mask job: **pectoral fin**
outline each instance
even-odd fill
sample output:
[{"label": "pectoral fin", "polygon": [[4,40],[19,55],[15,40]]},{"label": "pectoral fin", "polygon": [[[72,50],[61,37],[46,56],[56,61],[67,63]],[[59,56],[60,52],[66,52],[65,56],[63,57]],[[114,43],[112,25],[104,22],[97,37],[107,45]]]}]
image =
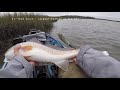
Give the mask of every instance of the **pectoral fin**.
[{"label": "pectoral fin", "polygon": [[69,61],[67,60],[62,60],[58,62],[55,62],[56,65],[60,68],[65,71],[67,71],[69,66]]}]

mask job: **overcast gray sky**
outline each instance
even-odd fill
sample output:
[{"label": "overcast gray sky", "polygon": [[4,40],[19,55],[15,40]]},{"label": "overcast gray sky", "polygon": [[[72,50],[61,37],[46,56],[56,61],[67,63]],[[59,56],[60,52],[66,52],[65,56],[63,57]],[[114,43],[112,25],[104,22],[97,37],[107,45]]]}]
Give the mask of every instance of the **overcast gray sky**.
[{"label": "overcast gray sky", "polygon": [[[79,15],[79,16],[94,16],[94,17],[99,17],[99,18],[113,19],[113,20],[120,20],[120,12],[34,12],[35,14],[49,15],[49,16],[62,16],[62,15]],[[8,12],[0,12],[1,15],[3,15],[4,13],[8,13]],[[10,13],[13,14],[14,12],[9,12]],[[28,12],[28,13],[31,13],[31,12]],[[19,13],[19,12],[16,12]],[[33,12],[32,13],[33,13]]]}]

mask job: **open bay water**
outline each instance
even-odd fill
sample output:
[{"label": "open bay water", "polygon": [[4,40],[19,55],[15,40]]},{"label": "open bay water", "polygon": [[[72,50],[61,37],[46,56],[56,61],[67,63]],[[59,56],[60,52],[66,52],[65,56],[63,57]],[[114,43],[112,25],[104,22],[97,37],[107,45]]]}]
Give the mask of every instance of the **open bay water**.
[{"label": "open bay water", "polygon": [[64,20],[59,20],[56,22],[54,24],[53,31],[52,29],[51,33],[54,37],[58,39],[57,33],[60,33],[64,35],[69,41],[71,43],[78,48],[80,47],[80,46],[83,42],[90,45],[94,48],[101,51],[108,51],[108,52],[110,55],[111,56],[118,60],[120,60],[120,22],[115,22],[102,20],[88,19],[62,19]]}]

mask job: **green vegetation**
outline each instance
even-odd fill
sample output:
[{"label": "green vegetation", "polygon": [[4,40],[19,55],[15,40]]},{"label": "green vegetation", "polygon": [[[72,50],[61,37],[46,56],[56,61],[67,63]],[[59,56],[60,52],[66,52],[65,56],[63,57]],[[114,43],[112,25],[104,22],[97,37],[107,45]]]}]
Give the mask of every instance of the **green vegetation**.
[{"label": "green vegetation", "polygon": [[115,22],[120,22],[120,21],[116,20],[111,20],[107,19],[95,18],[95,20],[102,20]]},{"label": "green vegetation", "polygon": [[60,16],[60,18],[65,19],[71,19],[69,18],[74,19],[89,19],[102,20],[115,22],[120,22],[119,20],[113,20],[107,19],[97,18],[89,16],[83,16],[71,15],[67,15],[63,16]]},{"label": "green vegetation", "polygon": [[61,16],[61,18],[65,19],[63,18],[67,19],[71,18],[72,19],[76,18],[79,19],[96,19],[94,17],[84,16],[71,15],[64,15],[66,16]]},{"label": "green vegetation", "polygon": [[20,35],[24,35],[29,33],[30,29],[35,29],[40,30],[46,32],[48,32],[49,33],[53,27],[53,23],[58,20],[50,19],[50,17],[49,16],[41,15],[36,15],[33,13],[30,14],[26,13],[14,13],[13,15],[10,14],[6,14],[2,16],[0,16],[0,55],[1,53],[0,58],[1,59],[0,62],[3,58],[3,56],[5,52],[8,48],[12,46],[12,39],[18,37]]},{"label": "green vegetation", "polygon": [[7,40],[11,38],[18,37],[16,36],[21,35],[28,34],[28,33],[30,29],[35,29],[33,28],[38,29],[42,31],[49,32],[51,31],[49,30],[51,30],[53,26],[53,22],[55,22],[55,20],[50,20],[52,19],[46,20],[42,20],[45,18],[50,18],[49,16],[35,15],[33,13],[29,14],[25,13],[19,13],[21,14],[14,13],[14,15],[7,14],[3,16],[0,16],[0,41],[5,40]]}]

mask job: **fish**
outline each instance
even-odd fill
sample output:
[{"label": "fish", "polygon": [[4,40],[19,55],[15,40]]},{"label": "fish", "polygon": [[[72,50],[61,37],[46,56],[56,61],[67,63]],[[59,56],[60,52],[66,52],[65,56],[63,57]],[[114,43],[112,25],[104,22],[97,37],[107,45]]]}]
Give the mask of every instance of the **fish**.
[{"label": "fish", "polygon": [[[39,43],[28,41],[27,42],[23,42],[18,44],[16,44],[21,46],[20,50],[19,48],[19,53],[24,57],[28,57],[28,59],[38,62],[48,63],[52,63],[56,65],[60,68],[65,71],[67,71],[69,66],[69,60],[72,58],[76,57],[78,54],[80,50],[81,49],[67,50],[58,50],[44,45]],[[5,58],[9,61],[11,61],[14,56],[14,48],[16,45],[13,46],[7,50],[5,54]]]}]

